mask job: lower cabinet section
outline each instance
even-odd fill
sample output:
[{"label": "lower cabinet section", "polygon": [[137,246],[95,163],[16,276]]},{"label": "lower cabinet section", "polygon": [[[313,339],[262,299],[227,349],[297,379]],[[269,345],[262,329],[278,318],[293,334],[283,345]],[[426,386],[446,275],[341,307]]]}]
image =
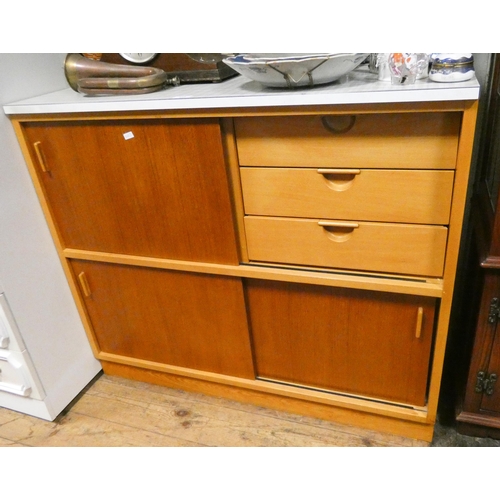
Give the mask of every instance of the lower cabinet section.
[{"label": "lower cabinet section", "polygon": [[377,292],[369,292],[299,284],[250,280],[245,284],[257,377],[386,400],[417,406],[425,406],[431,344],[433,335],[435,299]]},{"label": "lower cabinet section", "polygon": [[72,261],[71,266],[81,288],[83,298],[99,349],[102,352],[170,365],[246,378],[254,378],[253,366],[246,319],[246,314],[242,284],[239,278],[208,275],[85,261]]},{"label": "lower cabinet section", "polygon": [[262,380],[319,391],[326,391],[422,408],[426,403],[429,363],[433,336],[436,299],[389,293],[346,289],[326,286],[224,276],[77,260],[72,260],[71,265],[80,289],[100,354],[117,355],[117,362],[127,362],[126,358],[253,380]]}]

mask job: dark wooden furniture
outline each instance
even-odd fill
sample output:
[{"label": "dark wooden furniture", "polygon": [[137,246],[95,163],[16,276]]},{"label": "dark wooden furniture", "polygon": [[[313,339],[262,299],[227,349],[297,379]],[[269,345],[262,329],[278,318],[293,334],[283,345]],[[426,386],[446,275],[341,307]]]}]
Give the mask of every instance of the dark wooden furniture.
[{"label": "dark wooden furniture", "polygon": [[463,400],[459,402],[459,410],[456,418],[458,431],[465,434],[500,438],[500,382],[497,378],[500,374],[500,329],[498,325],[500,314],[500,207],[499,203],[500,175],[500,98],[499,94],[500,72],[500,55],[496,54],[492,57],[489,81],[487,87],[487,104],[478,158],[478,166],[471,207],[471,224],[472,244],[470,265],[473,266],[468,285],[471,303],[475,308],[475,321],[472,325],[473,333],[473,342],[467,379]]}]

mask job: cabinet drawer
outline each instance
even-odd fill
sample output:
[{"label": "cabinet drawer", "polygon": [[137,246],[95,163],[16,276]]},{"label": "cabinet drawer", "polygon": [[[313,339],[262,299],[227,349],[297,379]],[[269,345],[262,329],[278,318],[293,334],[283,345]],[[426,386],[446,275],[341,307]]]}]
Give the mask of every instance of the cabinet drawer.
[{"label": "cabinet drawer", "polygon": [[448,224],[454,176],[454,171],[435,170],[392,170],[265,168],[241,168],[241,179],[244,199],[245,213],[251,215],[266,215],[296,217],[350,219],[391,222],[401,222],[431,224]]},{"label": "cabinet drawer", "polygon": [[[455,169],[460,123],[460,113],[431,113],[397,113],[356,115],[352,118],[341,115],[324,117],[318,116],[263,117],[242,117],[234,119],[240,166],[302,166],[340,168]],[[341,130],[346,124],[353,127],[343,133],[335,133],[328,129],[332,127]]]},{"label": "cabinet drawer", "polygon": [[447,236],[447,229],[442,226],[377,223],[345,221],[326,221],[307,219],[289,219],[273,217],[262,217],[246,216],[245,223],[249,260],[266,262],[347,269],[438,277],[442,276]]}]

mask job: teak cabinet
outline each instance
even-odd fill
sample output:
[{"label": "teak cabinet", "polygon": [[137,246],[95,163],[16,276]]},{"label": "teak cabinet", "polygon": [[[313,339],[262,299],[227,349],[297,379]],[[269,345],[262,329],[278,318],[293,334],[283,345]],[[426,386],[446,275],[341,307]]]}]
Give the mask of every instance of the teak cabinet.
[{"label": "teak cabinet", "polygon": [[11,117],[19,138],[96,357],[101,361],[105,372],[427,440],[432,440],[455,274],[476,115],[476,101],[407,104],[337,106],[209,111],[171,111],[159,113]]}]

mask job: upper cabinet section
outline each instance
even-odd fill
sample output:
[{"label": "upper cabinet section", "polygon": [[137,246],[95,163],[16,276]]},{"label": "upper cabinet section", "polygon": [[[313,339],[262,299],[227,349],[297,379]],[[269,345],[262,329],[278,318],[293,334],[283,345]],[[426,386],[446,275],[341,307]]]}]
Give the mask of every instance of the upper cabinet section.
[{"label": "upper cabinet section", "polygon": [[76,249],[181,260],[236,264],[238,257],[220,127],[217,119],[190,120],[186,119],[164,120],[151,120],[40,122],[24,123],[23,128],[34,166],[43,189],[63,247]]},{"label": "upper cabinet section", "polygon": [[420,276],[439,278],[443,276],[457,165],[462,113],[454,110],[416,113],[387,110],[383,112],[336,113],[309,115],[252,117],[248,116],[234,118],[245,217],[244,222],[249,262],[255,262]]}]

